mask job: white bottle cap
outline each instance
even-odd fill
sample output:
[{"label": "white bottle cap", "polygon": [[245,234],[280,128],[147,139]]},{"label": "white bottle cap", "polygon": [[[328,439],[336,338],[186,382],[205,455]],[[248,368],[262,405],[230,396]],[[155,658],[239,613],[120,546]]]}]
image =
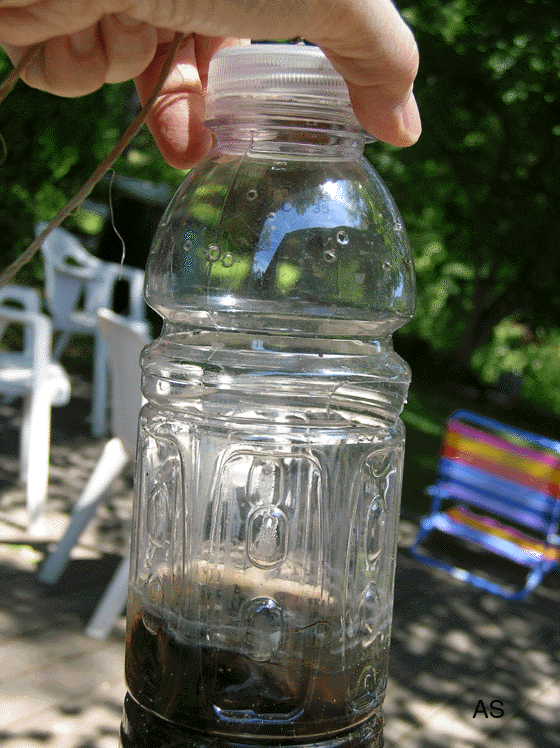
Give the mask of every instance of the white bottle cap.
[{"label": "white bottle cap", "polygon": [[310,103],[314,100],[339,108],[351,107],[348,91],[345,81],[318,47],[298,44],[274,44],[256,44],[228,48],[218,51],[210,61],[207,90],[207,105],[209,113],[214,110],[214,103],[219,99],[248,96],[278,100],[305,101]]}]

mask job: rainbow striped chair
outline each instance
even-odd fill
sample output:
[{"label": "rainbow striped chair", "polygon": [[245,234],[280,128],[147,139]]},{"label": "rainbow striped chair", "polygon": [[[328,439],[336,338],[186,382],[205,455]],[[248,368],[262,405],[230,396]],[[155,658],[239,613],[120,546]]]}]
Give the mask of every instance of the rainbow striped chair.
[{"label": "rainbow striped chair", "polygon": [[[465,410],[457,410],[448,419],[439,462],[437,481],[426,490],[432,498],[431,510],[421,521],[419,532],[410,550],[417,559],[446,571],[454,576],[507,599],[517,600],[525,598],[541,581],[544,575],[560,565],[560,442],[517,429]],[[519,591],[511,591],[502,585],[440,560],[429,554],[420,546],[434,529],[474,544],[529,569],[524,585]]]}]

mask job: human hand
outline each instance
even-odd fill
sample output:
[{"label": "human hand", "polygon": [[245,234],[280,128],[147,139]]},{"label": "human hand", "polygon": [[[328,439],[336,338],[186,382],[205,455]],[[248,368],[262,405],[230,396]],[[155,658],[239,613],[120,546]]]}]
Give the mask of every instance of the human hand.
[{"label": "human hand", "polygon": [[134,78],[142,102],[146,100],[155,83],[175,31],[186,34],[169,75],[147,121],[164,158],[176,168],[187,168],[202,158],[211,146],[211,136],[204,128],[204,98],[209,62],[213,54],[221,47],[250,42],[246,37],[265,39],[302,37],[320,46],[347,83],[352,104],[359,122],[372,136],[399,147],[414,144],[420,133],[420,118],[412,90],[419,56],[412,33],[389,0],[195,0],[6,0],[0,7],[0,44],[16,64],[31,44],[44,42],[41,53],[22,76],[29,85],[63,96],[81,96],[105,84]]}]

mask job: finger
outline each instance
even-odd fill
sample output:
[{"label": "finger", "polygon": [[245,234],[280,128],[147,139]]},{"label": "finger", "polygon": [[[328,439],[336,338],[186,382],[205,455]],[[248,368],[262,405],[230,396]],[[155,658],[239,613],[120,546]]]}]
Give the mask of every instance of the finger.
[{"label": "finger", "polygon": [[409,97],[401,104],[391,107],[392,101],[387,102],[383,94],[377,89],[371,91],[349,87],[351,100],[357,117],[364,129],[378,139],[386,143],[399,147],[407,147],[416,143],[422,133],[422,127],[420,113],[414,95],[411,90]]},{"label": "finger", "polygon": [[[96,0],[57,0],[56,4],[48,0],[43,0],[31,2],[24,0],[18,3],[14,0],[9,0],[9,7],[5,7],[7,2],[0,4],[0,38],[2,46],[9,44],[13,46],[20,47],[44,41],[51,38],[63,36],[95,25],[107,11],[102,6],[109,4]],[[120,7],[115,7],[111,10],[118,11]],[[22,7],[13,7],[17,5]]]},{"label": "finger", "polygon": [[[338,19],[336,13],[330,14],[328,28],[320,29],[310,39],[320,45],[335,67],[343,76],[347,83],[352,104],[357,117],[366,131],[381,140],[396,146],[408,146],[417,141],[421,131],[420,117],[412,89],[418,66],[418,49],[412,33],[390,0],[376,0],[376,15],[366,13],[350,36],[342,15]],[[341,15],[348,11],[342,2],[335,5]],[[337,27],[342,31],[336,32]]]},{"label": "finger", "polygon": [[[112,83],[128,80],[138,75],[148,66],[154,55],[157,45],[157,30],[145,23],[135,21],[124,14],[104,17],[97,25],[69,34],[68,36],[46,40],[38,57],[23,73],[22,78],[30,86],[62,96],[72,97],[90,93],[107,82]],[[6,50],[16,65],[25,49],[6,45]]]},{"label": "finger", "polygon": [[96,25],[67,36],[47,40],[32,63],[22,74],[22,79],[30,86],[62,96],[71,97],[84,95],[96,90],[104,84],[107,67],[107,61],[101,41],[100,30]]},{"label": "finger", "polygon": [[[165,160],[172,166],[179,169],[185,169],[200,161],[211,148],[213,140],[211,134],[204,128],[205,104],[205,91],[209,60],[214,52],[221,47],[234,45],[238,40],[226,40],[219,38],[199,38],[189,34],[181,46],[172,69],[147,119],[147,123]],[[142,104],[146,101],[157,79],[167,52],[168,45],[160,45],[152,62],[143,74],[134,79]]]},{"label": "finger", "polygon": [[157,31],[153,26],[137,20],[125,13],[104,16],[100,23],[103,44],[107,61],[107,70],[105,76],[105,83],[116,83],[131,79],[143,72],[153,59],[157,46]]},{"label": "finger", "polygon": [[203,90],[206,94],[208,78],[208,72],[211,59],[218,50],[229,47],[250,45],[251,40],[247,38],[228,38],[208,36],[202,36],[197,34],[195,37],[195,50],[198,70]]},{"label": "finger", "polygon": [[[339,63],[335,56],[326,51],[333,64],[346,79],[351,102],[357,118],[364,129],[379,140],[398,147],[408,147],[418,140],[422,129],[420,115],[413,91],[412,81],[413,75],[407,71],[395,72],[392,80],[380,78],[371,84],[364,84],[353,80],[359,65],[349,66],[346,61]],[[402,79],[402,88],[396,83]],[[408,83],[408,89],[403,87]]]},{"label": "finger", "polygon": [[374,82],[363,84],[359,63],[349,64],[347,60],[341,61],[334,55],[325,50],[334,65],[346,80],[352,105],[357,118],[366,131],[381,141],[400,147],[406,147],[416,143],[421,133],[421,119],[413,92],[413,82],[416,72],[416,66],[412,58],[409,67],[401,64],[391,70],[391,77],[386,77],[389,70],[388,64],[382,64],[381,68],[382,72],[367,70]]},{"label": "finger", "polygon": [[[155,139],[160,151],[167,162],[176,168],[187,168],[204,156],[211,146],[211,136],[206,135],[203,127],[204,107],[202,87],[196,64],[194,35],[189,35],[182,43],[170,72],[163,86],[161,93],[155,102],[147,118],[146,122]],[[134,79],[141,102],[144,104],[156,82],[170,45],[163,44],[158,47],[152,62],[141,75]]]}]

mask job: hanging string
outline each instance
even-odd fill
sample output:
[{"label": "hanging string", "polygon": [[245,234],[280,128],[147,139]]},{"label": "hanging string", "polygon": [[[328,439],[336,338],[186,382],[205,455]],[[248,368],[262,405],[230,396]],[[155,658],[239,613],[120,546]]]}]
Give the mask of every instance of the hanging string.
[{"label": "hanging string", "polygon": [[[143,124],[157,97],[169,73],[172,64],[179,47],[184,38],[183,34],[178,32],[175,35],[157,81],[149,97],[140,112],[129,126],[115,147],[102,162],[79,190],[21,254],[0,276],[0,288],[6,285],[25,264],[31,260],[49,234],[62,223],[65,218],[82,204],[102,177],[111,167],[113,163],[121,154]],[[0,94],[10,84],[9,92],[17,79],[9,81],[14,76],[15,68],[0,88]],[[21,60],[18,66],[20,74],[24,67]],[[28,64],[35,56],[30,56]]]},{"label": "hanging string", "polygon": [[115,170],[111,167],[111,174],[108,191],[110,219],[113,230],[121,242],[122,248],[120,264],[122,270],[124,263],[126,251],[125,241],[121,234],[117,228],[115,221],[113,205],[113,198],[112,194],[113,190],[113,185],[116,174]]}]

